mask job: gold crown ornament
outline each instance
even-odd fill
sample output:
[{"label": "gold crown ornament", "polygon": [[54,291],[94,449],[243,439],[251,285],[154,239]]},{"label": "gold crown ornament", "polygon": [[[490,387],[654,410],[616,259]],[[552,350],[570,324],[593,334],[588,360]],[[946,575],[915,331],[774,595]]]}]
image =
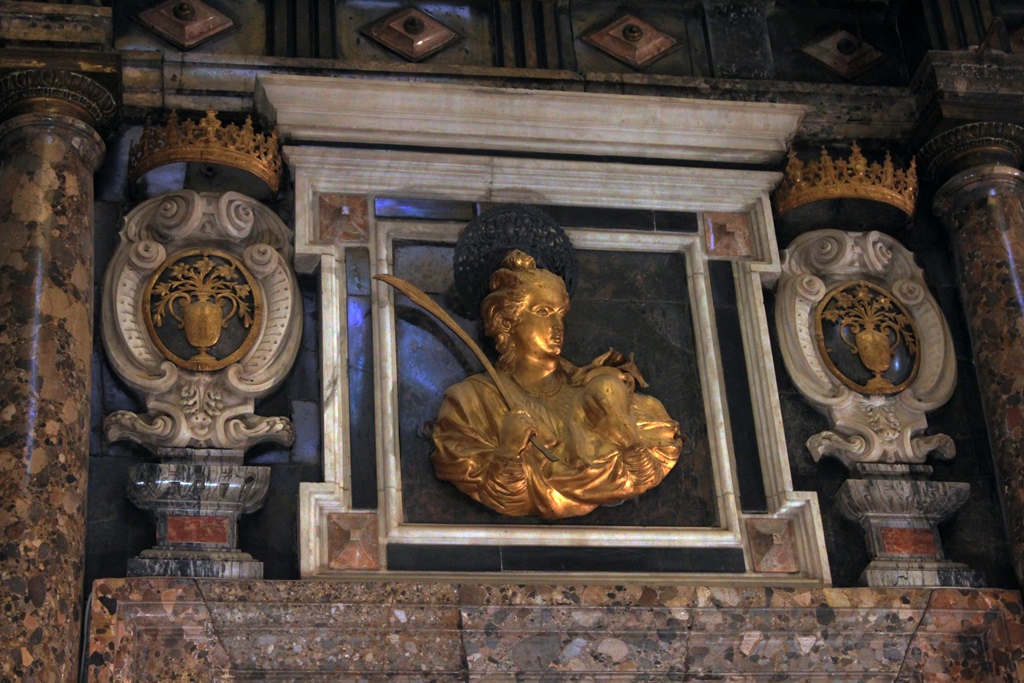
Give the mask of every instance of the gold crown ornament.
[{"label": "gold crown ornament", "polygon": [[223,125],[211,108],[198,123],[188,119],[181,124],[176,111],[172,111],[166,126],[151,126],[148,121],[139,140],[130,147],[128,162],[128,182],[133,183],[151,170],[171,163],[188,162],[203,162],[221,164],[246,171],[265,183],[273,194],[280,188],[282,165],[276,128],[268,135],[255,132],[250,116],[241,127],[234,124]]},{"label": "gold crown ornament", "polygon": [[773,195],[776,213],[781,215],[792,209],[810,203],[827,199],[846,198],[866,199],[885,203],[900,209],[909,216],[913,216],[918,189],[916,169],[916,161],[912,158],[907,171],[896,169],[888,151],[882,164],[875,162],[869,164],[854,141],[849,159],[832,159],[823,146],[819,161],[804,162],[797,157],[794,151],[790,150],[784,179]]}]

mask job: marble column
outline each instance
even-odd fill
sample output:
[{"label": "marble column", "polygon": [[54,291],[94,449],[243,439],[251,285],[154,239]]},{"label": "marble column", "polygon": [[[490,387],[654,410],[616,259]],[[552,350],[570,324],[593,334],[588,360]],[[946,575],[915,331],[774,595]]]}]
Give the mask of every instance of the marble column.
[{"label": "marble column", "polygon": [[968,325],[1013,559],[1018,580],[1024,583],[1024,203],[1024,173],[1019,169],[1024,157],[1024,128],[1010,124],[994,123],[974,123],[947,131],[930,140],[920,152],[928,169],[942,184],[936,195],[933,207],[951,232],[960,290]]},{"label": "marble column", "polygon": [[90,361],[93,337],[93,175],[106,149],[95,128],[115,108],[111,95],[87,77],[65,71],[24,71],[0,78],[0,275],[0,563],[0,681],[77,681],[83,583],[86,479],[88,470]]}]

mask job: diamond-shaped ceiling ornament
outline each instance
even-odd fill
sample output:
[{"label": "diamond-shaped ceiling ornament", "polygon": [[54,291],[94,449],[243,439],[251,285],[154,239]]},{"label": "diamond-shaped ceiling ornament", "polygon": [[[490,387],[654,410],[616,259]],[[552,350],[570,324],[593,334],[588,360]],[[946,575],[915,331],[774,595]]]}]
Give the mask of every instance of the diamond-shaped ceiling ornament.
[{"label": "diamond-shaped ceiling ornament", "polygon": [[643,68],[677,48],[677,40],[630,14],[626,14],[611,23],[584,36],[583,41],[603,51],[613,57],[637,69]]},{"label": "diamond-shaped ceiling ornament", "polygon": [[169,0],[140,13],[136,19],[149,29],[183,50],[188,50],[222,33],[236,25],[229,17],[198,0]]},{"label": "diamond-shaped ceiling ornament", "polygon": [[883,60],[886,55],[843,29],[801,48],[801,51],[846,79],[852,79],[868,70]]},{"label": "diamond-shaped ceiling ornament", "polygon": [[460,35],[429,15],[415,8],[407,8],[391,14],[363,29],[362,32],[410,61],[417,62],[437,53],[460,39]]}]

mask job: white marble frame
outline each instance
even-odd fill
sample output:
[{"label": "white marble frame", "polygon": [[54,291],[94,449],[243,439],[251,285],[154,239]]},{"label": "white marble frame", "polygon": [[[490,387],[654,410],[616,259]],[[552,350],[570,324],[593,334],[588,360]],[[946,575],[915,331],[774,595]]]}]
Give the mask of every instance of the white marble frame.
[{"label": "white marble frame", "polygon": [[[541,533],[536,526],[436,525],[403,523],[402,493],[397,394],[393,391],[377,393],[377,453],[383,479],[378,486],[383,531],[381,543],[590,546],[632,547],[667,546],[738,547],[742,541],[728,438],[728,423],[723,404],[724,388],[715,332],[714,312],[710,305],[710,283],[701,247],[701,234],[658,233],[576,229],[566,231],[576,249],[649,252],[681,252],[685,258],[688,290],[691,304],[704,411],[707,419],[718,515],[721,522],[720,528],[616,527],[545,526]],[[378,222],[370,261],[375,264],[374,274],[393,272],[393,242],[404,239],[438,243],[454,243],[465,224],[401,222]],[[379,387],[398,387],[394,290],[379,281],[374,292],[375,381]]]},{"label": "white marble frame", "polygon": [[[761,288],[774,285],[780,270],[768,194],[780,178],[776,173],[631,164],[348,149],[304,146],[285,148],[285,158],[294,171],[296,187],[296,260],[299,270],[321,269],[324,430],[324,483],[303,485],[300,492],[300,564],[303,577],[324,576],[326,571],[326,515],[350,510],[348,395],[344,247],[319,239],[319,194],[395,196],[481,202],[517,202],[696,212],[717,211],[746,213],[751,219],[754,254],[736,268],[737,294],[762,467],[769,506],[769,515],[742,515],[736,501],[731,436],[721,392],[713,396],[710,387],[720,387],[712,309],[707,306],[703,222],[697,236],[572,231],[580,246],[683,250],[687,256],[695,314],[707,317],[694,322],[711,326],[701,342],[710,344],[702,372],[707,418],[713,421],[708,434],[718,433],[713,451],[723,527],[718,529],[621,530],[558,530],[542,539],[536,529],[491,529],[462,525],[408,525],[395,521],[397,509],[386,487],[397,485],[387,463],[397,457],[386,436],[378,436],[381,542],[446,542],[615,545],[658,544],[744,548],[747,566],[751,567],[743,518],[783,518],[793,521],[800,575],[784,575],[786,583],[828,583],[830,578],[816,494],[793,491]],[[371,268],[381,267],[381,250],[398,229],[376,224],[370,215]],[[395,407],[395,386],[377,374],[378,430],[389,415],[380,403]],[[391,294],[378,284],[373,291],[375,314],[388,305]],[[728,576],[728,581],[779,581],[784,576],[748,574]],[[721,581],[724,576],[688,574],[686,580]],[[374,342],[378,355],[387,349],[378,326]]]}]

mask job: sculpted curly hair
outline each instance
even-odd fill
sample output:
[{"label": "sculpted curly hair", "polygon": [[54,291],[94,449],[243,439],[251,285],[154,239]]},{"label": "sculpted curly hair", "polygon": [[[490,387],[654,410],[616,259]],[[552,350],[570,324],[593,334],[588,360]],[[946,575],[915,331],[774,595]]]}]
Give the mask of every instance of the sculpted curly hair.
[{"label": "sculpted curly hair", "polygon": [[510,367],[515,357],[515,348],[511,333],[527,303],[530,285],[548,281],[557,281],[566,299],[568,295],[563,280],[547,270],[539,269],[533,257],[519,250],[511,250],[503,259],[499,268],[491,276],[489,284],[490,293],[485,297],[481,307],[481,314],[485,324],[485,334],[493,339],[499,355],[497,367],[505,370]]}]

